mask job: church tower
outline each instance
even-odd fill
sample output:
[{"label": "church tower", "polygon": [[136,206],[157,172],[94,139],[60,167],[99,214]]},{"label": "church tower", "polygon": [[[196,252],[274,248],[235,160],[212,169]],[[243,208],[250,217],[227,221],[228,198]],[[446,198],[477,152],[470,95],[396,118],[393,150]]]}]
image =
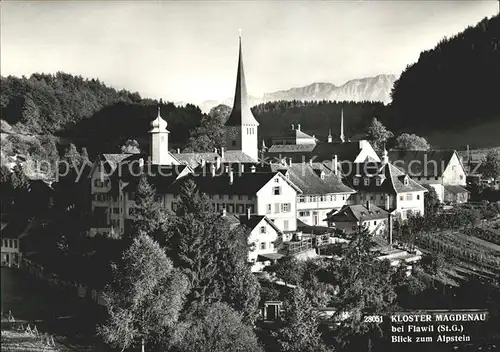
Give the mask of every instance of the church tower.
[{"label": "church tower", "polygon": [[341,143],[343,143],[345,142],[344,129],[344,124],[343,107],[341,110],[341,117],[340,134],[340,139]]},{"label": "church tower", "polygon": [[171,159],[168,148],[169,142],[169,133],[170,133],[167,129],[167,122],[161,117],[160,112],[160,107],[158,107],[158,114],[155,120],[153,120],[150,124],[152,128],[149,132],[151,135],[151,160],[152,164],[157,165],[168,165],[171,163]]},{"label": "church tower", "polygon": [[235,93],[233,107],[228,119],[225,124],[226,136],[226,150],[237,150],[241,151],[256,161],[258,161],[258,137],[257,133],[259,124],[256,120],[251,111],[248,101],[246,85],[243,64],[241,38],[240,34],[239,41],[239,56],[237,72]]}]

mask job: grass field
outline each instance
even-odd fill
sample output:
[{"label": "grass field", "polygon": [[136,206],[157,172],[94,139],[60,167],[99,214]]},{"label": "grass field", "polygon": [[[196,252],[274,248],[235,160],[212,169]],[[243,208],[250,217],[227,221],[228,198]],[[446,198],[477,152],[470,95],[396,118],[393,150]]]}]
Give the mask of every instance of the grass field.
[{"label": "grass field", "polygon": [[[102,310],[94,304],[78,298],[74,292],[65,292],[51,287],[46,284],[19,270],[1,267],[1,293],[2,315],[5,316],[10,310],[16,321],[22,321],[23,325],[36,326],[39,332],[50,334],[54,339],[58,351],[104,351],[108,350],[95,335],[95,326],[102,321]],[[2,323],[2,346],[4,342],[4,336],[11,345],[23,345],[28,347],[38,341],[11,329],[6,331]]]}]

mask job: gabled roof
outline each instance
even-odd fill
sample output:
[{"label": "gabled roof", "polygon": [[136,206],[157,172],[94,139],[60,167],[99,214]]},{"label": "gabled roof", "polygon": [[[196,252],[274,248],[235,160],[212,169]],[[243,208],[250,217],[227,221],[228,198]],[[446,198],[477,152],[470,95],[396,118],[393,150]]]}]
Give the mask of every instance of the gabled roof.
[{"label": "gabled roof", "polygon": [[294,152],[298,153],[311,152],[313,151],[316,145],[314,144],[295,144],[285,145],[275,144],[268,148],[267,152],[270,153],[294,153]]},{"label": "gabled roof", "polygon": [[[356,142],[343,142],[345,143],[335,142],[330,143],[324,142],[319,142],[315,144],[293,145],[274,145],[270,147],[265,155],[269,157],[273,157],[281,155],[283,157],[292,157],[294,162],[301,162],[304,157],[306,159],[313,158],[315,162],[321,162],[331,160],[336,154],[339,162],[347,161],[354,162],[362,150],[362,143],[366,141],[360,141]],[[379,160],[372,160],[378,163]]]},{"label": "gabled roof", "polygon": [[[308,163],[291,163],[293,165],[271,164],[271,169],[274,171],[279,171],[284,174],[288,174],[289,179],[302,190],[303,194],[321,194],[344,193],[355,193],[355,191],[343,184],[341,179],[333,174],[331,170],[319,163],[311,165]],[[320,175],[322,170],[324,172],[325,178],[321,179]]]},{"label": "gabled roof", "polygon": [[292,140],[299,139],[311,139],[315,140],[315,137],[312,136],[308,134],[297,128],[295,128],[284,133],[283,135],[271,138],[274,140],[289,139],[294,139]]},{"label": "gabled roof", "polygon": [[444,187],[445,193],[458,194],[469,193],[469,191],[463,187],[459,185],[444,185]]},{"label": "gabled roof", "polygon": [[173,154],[173,157],[177,160],[182,164],[188,165],[193,168],[199,167],[203,161],[207,163],[214,163],[217,157],[221,158],[221,164],[231,164],[235,163],[254,164],[258,162],[246,154],[241,151],[237,150],[225,150],[223,158],[219,153],[213,152],[203,152],[181,153]]},{"label": "gabled roof", "polygon": [[268,225],[269,225],[279,234],[283,233],[282,232],[274,223],[273,221],[272,221],[264,215],[256,215],[252,214],[249,219],[247,215],[242,215],[238,216],[238,217],[240,224],[246,227],[252,231],[256,227],[260,224],[262,220],[266,221]]},{"label": "gabled roof", "polygon": [[232,110],[225,124],[227,126],[257,125],[259,125],[252,113],[248,102],[247,91],[243,63],[242,51],[241,36],[239,39],[239,56],[234,101]]},{"label": "gabled roof", "polygon": [[196,183],[200,192],[208,194],[250,195],[255,196],[257,192],[278,174],[293,188],[298,192],[301,193],[300,189],[281,174],[276,172],[256,172],[236,173],[233,174],[233,183],[230,185],[230,178],[228,174],[225,174],[213,177],[209,174],[196,175],[190,174],[173,182],[171,186],[168,187],[168,193],[180,193],[183,183],[190,179]]},{"label": "gabled roof", "polygon": [[429,176],[438,177],[442,176],[451,159],[456,152],[453,150],[431,150],[427,151],[407,150],[391,150],[388,155],[391,162],[392,163],[403,170],[411,177],[425,177]]},{"label": "gabled roof", "polygon": [[[342,163],[342,172],[345,183],[350,187],[358,191],[378,193],[401,193],[421,191],[427,192],[427,189],[410,178],[401,170],[391,164],[375,163],[365,163],[361,164],[355,163]],[[360,179],[358,185],[354,185],[354,178]],[[365,179],[370,180],[366,186]],[[377,186],[377,178],[381,183]]]},{"label": "gabled roof", "polygon": [[345,206],[337,212],[328,216],[327,219],[328,221],[337,222],[355,222],[373,220],[383,219],[387,219],[389,214],[388,212],[375,205],[371,204],[370,203],[369,210],[366,206],[359,204],[355,205],[349,205]]}]

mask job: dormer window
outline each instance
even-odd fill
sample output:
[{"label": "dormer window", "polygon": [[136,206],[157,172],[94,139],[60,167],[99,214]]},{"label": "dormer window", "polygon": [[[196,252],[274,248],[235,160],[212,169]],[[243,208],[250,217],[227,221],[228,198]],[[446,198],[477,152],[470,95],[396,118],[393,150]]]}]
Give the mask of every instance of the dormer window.
[{"label": "dormer window", "polygon": [[382,184],[382,179],[381,178],[377,178],[376,181],[376,185],[379,186]]},{"label": "dormer window", "polygon": [[408,186],[409,182],[409,179],[407,175],[404,179],[404,185],[407,186]]},{"label": "dormer window", "polygon": [[354,186],[358,186],[359,184],[359,179],[357,178],[353,178],[353,184]]},{"label": "dormer window", "polygon": [[325,173],[322,171],[320,175],[320,177],[323,181],[325,178]]},{"label": "dormer window", "polygon": [[364,184],[365,186],[369,186],[370,181],[369,178],[365,177],[367,178],[364,178]]}]

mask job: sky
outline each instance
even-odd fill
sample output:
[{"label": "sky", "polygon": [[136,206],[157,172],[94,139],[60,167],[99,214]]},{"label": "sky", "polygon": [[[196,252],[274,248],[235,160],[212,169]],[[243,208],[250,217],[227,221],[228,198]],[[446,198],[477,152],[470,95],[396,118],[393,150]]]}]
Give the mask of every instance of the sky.
[{"label": "sky", "polygon": [[227,98],[233,96],[237,63],[239,28],[242,33],[245,72],[249,94],[259,97],[264,93],[321,82],[327,82],[340,85],[351,79],[373,76],[384,73],[399,74],[408,65],[416,61],[421,51],[431,49],[445,36],[451,36],[487,17],[498,14],[499,0],[397,1],[301,1],[297,0],[223,1],[47,1],[26,2],[6,0],[1,3],[1,75],[28,76],[35,72],[53,73],[61,71],[89,78],[96,78],[113,87],[138,92],[144,97],[180,102],[200,103],[205,100]]}]

